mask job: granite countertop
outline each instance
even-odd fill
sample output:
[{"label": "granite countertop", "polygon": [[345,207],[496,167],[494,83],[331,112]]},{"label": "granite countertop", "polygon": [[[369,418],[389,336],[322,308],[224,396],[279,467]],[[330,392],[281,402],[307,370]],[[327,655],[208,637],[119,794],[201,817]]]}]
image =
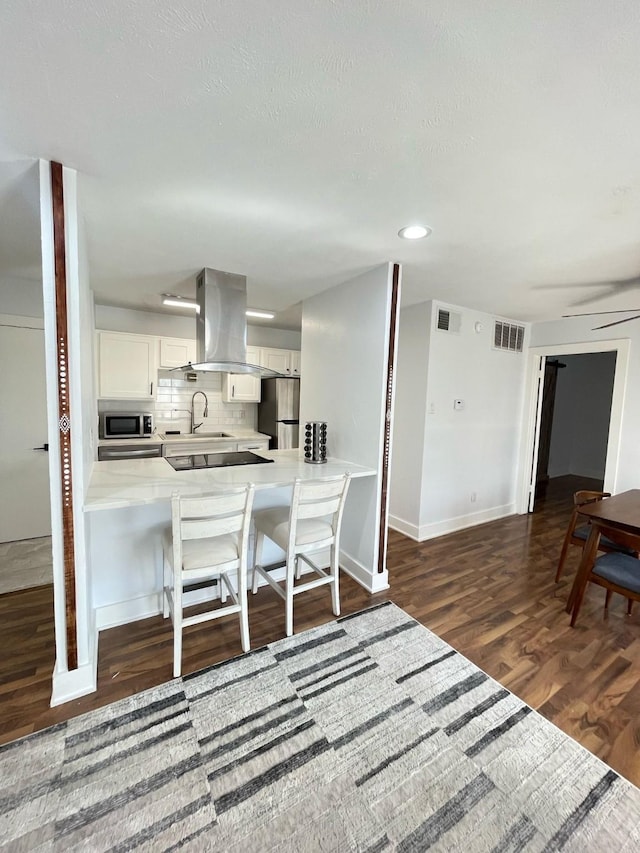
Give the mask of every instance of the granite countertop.
[{"label": "granite countertop", "polygon": [[168,501],[173,493],[178,491],[182,494],[196,494],[236,488],[252,481],[257,489],[277,488],[291,484],[295,478],[316,479],[335,477],[349,472],[355,477],[375,476],[376,470],[343,460],[329,458],[326,464],[314,465],[305,463],[299,450],[282,450],[260,451],[259,455],[273,460],[272,463],[184,471],[176,472],[164,458],[107,461],[94,463],[84,505],[85,512],[120,508]]}]

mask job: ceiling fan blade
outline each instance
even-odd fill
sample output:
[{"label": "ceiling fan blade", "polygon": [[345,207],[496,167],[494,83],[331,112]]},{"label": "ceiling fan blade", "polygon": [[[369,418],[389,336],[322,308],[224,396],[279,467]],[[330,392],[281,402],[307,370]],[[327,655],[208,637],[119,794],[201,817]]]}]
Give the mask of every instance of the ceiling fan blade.
[{"label": "ceiling fan blade", "polygon": [[596,316],[610,314],[629,313],[635,311],[640,311],[640,307],[639,309],[622,309],[606,311],[598,312],[591,312],[572,314],[562,315],[563,318],[568,318],[586,316]]},{"label": "ceiling fan blade", "polygon": [[596,327],[595,326],[593,330],[603,329],[631,321],[636,319],[640,319],[640,314],[637,315],[609,323]]}]

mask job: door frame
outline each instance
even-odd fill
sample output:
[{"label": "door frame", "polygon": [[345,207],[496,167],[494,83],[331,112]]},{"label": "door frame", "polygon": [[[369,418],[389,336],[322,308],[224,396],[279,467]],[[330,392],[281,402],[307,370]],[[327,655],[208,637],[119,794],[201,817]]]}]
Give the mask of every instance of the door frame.
[{"label": "door frame", "polygon": [[616,339],[548,345],[528,348],[524,396],[524,408],[518,468],[518,479],[516,493],[516,512],[521,515],[528,512],[533,464],[537,457],[539,436],[536,432],[538,392],[538,380],[541,364],[546,357],[565,356],[576,354],[607,352],[617,352],[610,416],[610,422],[605,466],[604,489],[615,494],[617,484],[624,403],[626,391],[629,361],[630,339]]}]

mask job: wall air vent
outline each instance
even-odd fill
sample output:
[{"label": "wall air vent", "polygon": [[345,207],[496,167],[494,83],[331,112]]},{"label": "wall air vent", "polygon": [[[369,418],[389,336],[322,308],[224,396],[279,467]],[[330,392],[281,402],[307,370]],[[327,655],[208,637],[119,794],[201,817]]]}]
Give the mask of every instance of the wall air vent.
[{"label": "wall air vent", "polygon": [[494,328],[494,348],[504,350],[515,352],[522,352],[523,348],[524,333],[525,327],[496,320]]},{"label": "wall air vent", "polygon": [[436,329],[442,331],[452,333],[459,333],[461,326],[461,315],[457,313],[441,308],[437,310],[436,321]]}]

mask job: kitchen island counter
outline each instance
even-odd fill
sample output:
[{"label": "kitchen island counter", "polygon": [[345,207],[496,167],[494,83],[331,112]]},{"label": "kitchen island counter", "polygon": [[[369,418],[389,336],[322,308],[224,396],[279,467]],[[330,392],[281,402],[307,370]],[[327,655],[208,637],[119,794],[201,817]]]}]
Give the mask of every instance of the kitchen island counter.
[{"label": "kitchen island counter", "polygon": [[[324,465],[305,464],[300,449],[264,451],[258,454],[274,462],[231,467],[176,471],[164,458],[95,462],[84,505],[90,544],[90,566],[92,603],[96,611],[96,625],[101,629],[152,616],[162,611],[162,532],[171,522],[171,496],[175,491],[185,495],[197,495],[239,488],[252,481],[256,488],[254,509],[290,505],[292,481],[298,477],[306,480],[335,477],[350,472],[358,482],[376,474],[374,470],[346,461],[332,458]],[[265,543],[265,562],[277,562],[284,556],[275,543]],[[347,501],[358,501],[357,483],[352,483]]]},{"label": "kitchen island counter", "polygon": [[305,463],[299,449],[260,451],[259,455],[274,462],[268,463],[182,471],[175,471],[164,458],[95,462],[84,504],[85,512],[125,508],[169,501],[173,492],[177,491],[186,496],[241,487],[248,482],[254,483],[257,490],[272,489],[290,485],[295,478],[308,479],[330,478],[349,472],[354,478],[372,476],[376,471],[347,461],[331,458],[325,464],[319,465]]}]

